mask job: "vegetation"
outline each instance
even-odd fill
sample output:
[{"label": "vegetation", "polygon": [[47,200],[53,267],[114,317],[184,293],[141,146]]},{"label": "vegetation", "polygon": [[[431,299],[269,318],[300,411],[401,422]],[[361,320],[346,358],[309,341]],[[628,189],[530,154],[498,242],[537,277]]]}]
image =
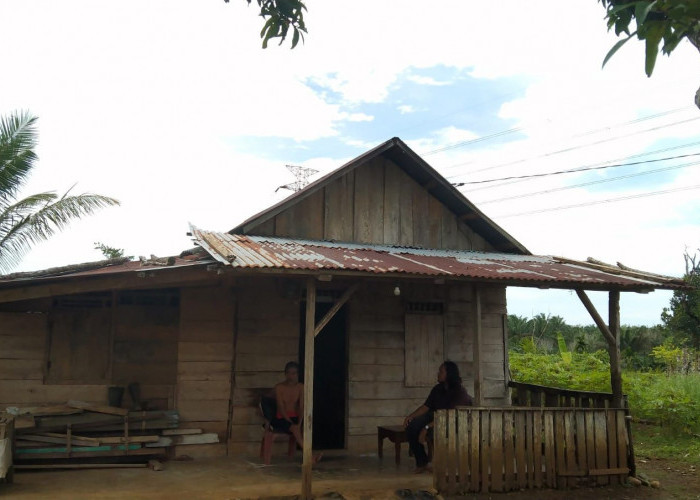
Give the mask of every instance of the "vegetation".
[{"label": "vegetation", "polygon": [[[652,75],[660,47],[664,54],[669,55],[674,51],[682,40],[686,39],[700,51],[700,3],[696,0],[599,0],[606,9],[606,16],[608,29],[614,29],[616,36],[625,36],[613,46],[604,59],[603,65],[628,41],[635,36],[645,43],[645,71],[648,77]],[[695,97],[695,104],[700,108],[700,88]],[[631,21],[635,21],[636,29],[631,32]]]},{"label": "vegetation", "polygon": [[[256,0],[260,10],[260,15],[265,21],[262,29],[260,35],[263,40],[262,47],[267,48],[269,39],[280,38],[279,46],[284,42],[291,27],[293,32],[291,48],[295,48],[301,38],[303,42],[304,33],[308,33],[304,22],[303,13],[307,10],[305,4],[300,0]],[[249,6],[253,0],[247,0]],[[227,4],[230,0],[224,0]]]},{"label": "vegetation", "polygon": [[106,259],[114,259],[121,258],[125,257],[124,253],[124,249],[120,249],[113,247],[107,245],[101,242],[94,242],[94,249],[100,251]]},{"label": "vegetation", "polygon": [[93,213],[100,208],[120,204],[116,199],[94,194],[70,195],[70,190],[61,196],[53,192],[44,192],[18,199],[19,192],[34,168],[37,158],[35,151],[37,136],[35,125],[37,118],[24,112],[0,118],[0,273],[4,273],[16,266],[33,245],[50,237],[67,226],[72,221]]}]

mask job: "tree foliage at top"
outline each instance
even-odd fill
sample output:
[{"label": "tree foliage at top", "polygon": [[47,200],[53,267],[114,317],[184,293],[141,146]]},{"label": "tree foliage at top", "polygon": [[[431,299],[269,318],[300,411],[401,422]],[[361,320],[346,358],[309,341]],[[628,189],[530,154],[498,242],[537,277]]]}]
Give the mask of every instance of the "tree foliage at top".
[{"label": "tree foliage at top", "polygon": [[35,151],[37,136],[35,125],[37,118],[24,111],[0,118],[0,273],[6,273],[19,263],[33,245],[50,237],[67,226],[71,221],[93,213],[98,209],[119,204],[116,199],[94,194],[71,195],[70,190],[61,196],[53,192],[44,192],[17,199],[19,193],[35,165],[37,158]]},{"label": "tree foliage at top", "polygon": [[[274,38],[280,38],[279,46],[282,45],[289,33],[289,29],[292,28],[292,40],[291,49],[295,48],[300,40],[303,41],[304,35],[307,31],[304,21],[303,14],[307,10],[305,4],[300,0],[256,0],[260,10],[260,15],[265,21],[262,29],[260,35],[263,40],[262,47],[267,48],[268,42]],[[247,0],[248,4],[252,4],[252,0]],[[230,0],[223,0],[228,4]]]},{"label": "tree foliage at top", "polygon": [[94,250],[99,250],[106,259],[116,259],[125,257],[124,253],[125,253],[124,249],[120,249],[115,247],[112,247],[101,242],[94,242]]},{"label": "tree foliage at top", "polygon": [[690,255],[687,251],[684,255],[686,272],[683,279],[694,289],[690,290],[674,291],[669,308],[664,308],[662,315],[662,320],[665,326],[675,333],[681,334],[693,349],[700,349],[700,254]]},{"label": "tree foliage at top", "polygon": [[[641,1],[629,0],[599,0],[606,9],[606,17],[609,30],[614,29],[616,36],[625,36],[613,46],[604,59],[603,65],[628,41],[635,36],[645,43],[645,71],[648,77],[652,75],[660,48],[664,54],[669,55],[674,51],[682,40],[686,39],[700,51],[700,0],[645,0]],[[695,104],[700,108],[700,88],[695,97]]]}]

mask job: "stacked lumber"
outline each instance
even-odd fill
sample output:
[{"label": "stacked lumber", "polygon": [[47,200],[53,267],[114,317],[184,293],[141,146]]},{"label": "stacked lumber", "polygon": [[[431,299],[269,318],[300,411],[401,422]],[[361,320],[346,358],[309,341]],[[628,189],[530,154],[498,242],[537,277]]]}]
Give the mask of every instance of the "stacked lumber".
[{"label": "stacked lumber", "polygon": [[121,408],[70,401],[64,405],[9,409],[15,416],[16,425],[14,459],[16,463],[38,462],[59,465],[86,459],[92,461],[106,457],[109,461],[136,462],[146,462],[151,458],[165,455],[172,446],[212,443],[218,442],[218,435],[214,433],[203,433],[202,429],[179,429],[179,415],[177,411],[131,411]]}]

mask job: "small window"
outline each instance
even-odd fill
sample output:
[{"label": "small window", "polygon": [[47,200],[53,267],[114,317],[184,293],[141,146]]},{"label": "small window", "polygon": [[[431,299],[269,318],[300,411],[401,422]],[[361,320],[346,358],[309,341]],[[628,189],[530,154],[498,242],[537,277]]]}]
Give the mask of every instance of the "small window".
[{"label": "small window", "polygon": [[424,310],[420,313],[407,313],[405,317],[405,387],[432,387],[436,382],[437,369],[444,360],[444,320],[442,314],[434,312],[427,314]]}]

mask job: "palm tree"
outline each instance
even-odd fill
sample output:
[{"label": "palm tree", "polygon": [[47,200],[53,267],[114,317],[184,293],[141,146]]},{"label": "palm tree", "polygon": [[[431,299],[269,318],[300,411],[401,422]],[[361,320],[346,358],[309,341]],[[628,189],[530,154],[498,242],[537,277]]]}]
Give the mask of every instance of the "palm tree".
[{"label": "palm tree", "polygon": [[35,165],[38,156],[34,151],[37,141],[37,135],[35,124],[37,118],[26,112],[12,113],[9,117],[0,117],[0,273],[5,273],[18,264],[33,245],[50,237],[67,226],[73,220],[91,214],[98,209],[119,204],[116,199],[94,194],[70,195],[70,190],[61,196],[52,191],[36,194],[17,200],[19,192]]}]

